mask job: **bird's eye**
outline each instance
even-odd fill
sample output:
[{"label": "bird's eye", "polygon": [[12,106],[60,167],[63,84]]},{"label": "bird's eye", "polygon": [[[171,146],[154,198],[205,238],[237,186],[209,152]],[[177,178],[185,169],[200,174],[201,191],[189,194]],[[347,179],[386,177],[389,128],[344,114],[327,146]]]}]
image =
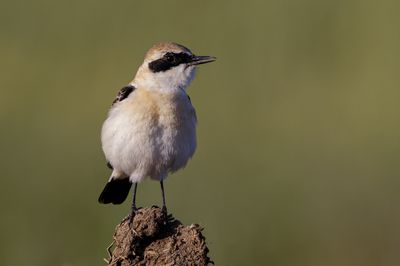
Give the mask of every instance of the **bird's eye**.
[{"label": "bird's eye", "polygon": [[166,54],[165,57],[167,61],[172,63],[173,61],[174,63],[175,57],[171,54]]}]

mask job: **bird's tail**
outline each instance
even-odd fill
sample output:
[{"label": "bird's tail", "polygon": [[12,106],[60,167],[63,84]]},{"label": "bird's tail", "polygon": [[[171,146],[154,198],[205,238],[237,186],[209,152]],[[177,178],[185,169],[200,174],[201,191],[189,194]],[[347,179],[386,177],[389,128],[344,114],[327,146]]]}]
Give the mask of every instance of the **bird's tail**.
[{"label": "bird's tail", "polygon": [[129,180],[129,178],[126,178],[122,179],[110,179],[110,180],[106,185],[103,190],[98,199],[99,203],[107,204],[109,203],[116,204],[120,204],[125,201],[129,193],[132,184]]}]

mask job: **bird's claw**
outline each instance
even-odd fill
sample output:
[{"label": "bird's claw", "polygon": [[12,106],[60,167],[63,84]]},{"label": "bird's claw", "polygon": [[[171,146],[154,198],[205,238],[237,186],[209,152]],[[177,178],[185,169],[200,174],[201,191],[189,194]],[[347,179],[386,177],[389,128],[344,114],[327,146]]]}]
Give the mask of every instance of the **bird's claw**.
[{"label": "bird's claw", "polygon": [[167,207],[164,205],[161,210],[162,210],[162,213],[166,215],[168,215]]},{"label": "bird's claw", "polygon": [[139,209],[135,207],[132,207],[131,211],[128,216],[127,216],[121,221],[124,222],[129,221],[130,224],[132,224],[135,216],[136,215],[136,211]]}]

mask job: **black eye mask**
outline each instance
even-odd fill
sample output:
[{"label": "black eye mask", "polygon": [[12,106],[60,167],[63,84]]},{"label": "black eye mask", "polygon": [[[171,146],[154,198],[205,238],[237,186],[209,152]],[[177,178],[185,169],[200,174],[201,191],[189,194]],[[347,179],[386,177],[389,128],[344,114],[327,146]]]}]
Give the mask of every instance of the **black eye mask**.
[{"label": "black eye mask", "polygon": [[192,59],[192,56],[188,54],[183,52],[179,53],[168,52],[161,58],[153,61],[149,63],[149,68],[152,72],[156,73],[157,72],[161,72],[166,71],[172,68],[181,64],[188,63],[190,63]]}]

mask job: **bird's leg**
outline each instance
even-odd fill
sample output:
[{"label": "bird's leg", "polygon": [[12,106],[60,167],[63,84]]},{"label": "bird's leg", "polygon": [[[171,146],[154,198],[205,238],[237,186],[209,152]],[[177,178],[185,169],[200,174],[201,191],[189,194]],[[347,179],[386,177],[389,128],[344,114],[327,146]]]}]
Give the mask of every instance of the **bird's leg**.
[{"label": "bird's leg", "polygon": [[136,210],[137,212],[136,201],[136,195],[137,187],[137,183],[134,183],[133,194],[132,202],[131,211],[127,217],[122,220],[124,221],[129,220],[130,223],[132,223],[135,216]]},{"label": "bird's leg", "polygon": [[136,195],[137,187],[137,183],[135,183],[134,186],[133,196],[132,205],[132,210],[131,210],[133,214],[137,209],[136,204]]},{"label": "bird's leg", "polygon": [[162,211],[166,213],[167,215],[167,210],[165,196],[163,181],[162,179],[160,182],[162,194],[163,205],[162,206]]}]

